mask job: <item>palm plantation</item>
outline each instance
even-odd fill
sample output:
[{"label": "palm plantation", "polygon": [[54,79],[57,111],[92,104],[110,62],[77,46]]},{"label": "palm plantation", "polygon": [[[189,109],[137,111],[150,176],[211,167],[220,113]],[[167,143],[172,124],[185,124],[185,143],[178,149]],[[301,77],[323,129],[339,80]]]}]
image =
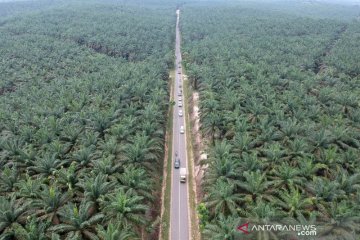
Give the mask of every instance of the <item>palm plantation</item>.
[{"label": "palm plantation", "polygon": [[[360,49],[353,45],[359,22],[352,22],[357,13],[350,8],[336,9],[336,17],[325,11],[321,13],[313,8],[311,14],[303,3],[291,3],[303,10],[293,14],[293,7],[285,4],[257,6],[250,3],[185,6],[183,21],[184,62],[192,90],[199,93],[201,133],[206,145],[205,151],[209,156],[199,164],[205,172],[201,183],[202,193],[198,212],[204,239],[246,239],[246,235],[228,228],[236,219],[241,223],[248,221],[254,224],[297,222],[311,222],[323,227],[317,234],[325,238],[356,239],[360,234],[358,227],[360,220],[353,216],[360,214],[358,189],[359,177],[360,136],[357,115],[359,111],[359,68],[355,66],[360,59],[351,53]],[[289,239],[290,235],[284,235],[274,232],[259,232],[248,235],[250,239]],[[331,7],[319,4],[318,10]]]},{"label": "palm plantation", "polygon": [[[359,11],[357,7],[330,5],[316,2],[313,9],[300,1],[291,6],[286,1],[273,5],[269,3],[214,1],[209,5],[200,1],[189,1],[183,6],[177,1],[158,0],[154,1],[50,1],[9,3],[0,2],[0,239],[40,240],[87,239],[112,240],[157,239],[159,226],[161,187],[168,109],[170,105],[169,70],[173,67],[174,23],[174,9],[180,6],[184,13],[181,24],[183,65],[188,75],[190,90],[199,92],[200,128],[208,158],[198,162],[205,172],[201,184],[201,196],[197,207],[203,239],[235,240],[247,238],[236,228],[243,223],[264,224],[272,223],[319,224],[318,236],[331,239],[358,239],[360,235],[360,176],[359,172],[360,122]],[[251,239],[288,239],[296,234],[271,232],[254,232]]]},{"label": "palm plantation", "polygon": [[[36,4],[0,3],[0,36],[2,44],[0,48],[1,63],[0,90],[0,202],[0,239],[112,239],[148,239],[157,237],[159,224],[156,220],[160,214],[159,205],[161,186],[154,183],[161,182],[164,152],[164,141],[168,97],[168,72],[172,64],[173,10],[166,7],[155,8],[149,5],[143,8],[113,2],[104,3],[100,1],[84,2],[85,5],[54,3],[49,11],[37,12],[30,16],[24,15],[18,18],[13,9],[31,10]],[[14,16],[12,23],[2,25],[4,5],[13,7],[6,8],[9,19]],[[51,6],[43,4],[44,9]]]}]

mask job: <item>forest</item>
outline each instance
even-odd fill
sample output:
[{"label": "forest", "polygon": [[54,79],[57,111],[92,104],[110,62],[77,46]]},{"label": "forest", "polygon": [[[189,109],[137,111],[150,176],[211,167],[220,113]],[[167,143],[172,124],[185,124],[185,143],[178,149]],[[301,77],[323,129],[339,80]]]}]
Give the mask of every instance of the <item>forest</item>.
[{"label": "forest", "polygon": [[173,8],[143,6],[137,7],[119,2],[84,1],[80,4],[75,2],[53,5],[43,12],[35,3],[34,11],[26,10],[26,14],[18,15],[16,11],[2,16],[7,19],[0,27],[0,234],[0,239],[38,240],[53,239],[155,239],[158,233],[161,187],[158,183],[162,177],[165,127],[167,121],[169,68],[172,68],[175,17]]},{"label": "forest", "polygon": [[[348,8],[343,12],[339,6],[336,16],[332,16],[335,6],[315,11],[281,11],[276,7],[270,10],[261,6],[241,4],[218,4],[208,5],[200,3],[184,7],[181,29],[183,36],[183,55],[185,67],[192,89],[200,94],[200,115],[202,136],[206,141],[208,158],[201,163],[206,172],[202,181],[202,195],[198,210],[203,239],[225,240],[246,239],[321,239],[359,239],[360,233],[360,91],[360,61],[359,8]],[[317,236],[300,237],[291,232],[261,231],[246,235],[237,230],[238,226],[248,222],[255,224],[317,224]]]},{"label": "forest", "polygon": [[[262,239],[331,239],[358,240],[360,232],[360,6],[325,4],[318,1],[265,1],[261,4],[254,0],[241,1],[120,0],[36,0],[15,2],[0,2],[0,240],[98,240],[159,239],[160,211],[165,151],[171,83],[168,75],[174,66],[176,7],[181,8],[182,65],[192,92],[199,92],[201,133],[206,146],[207,159],[200,163],[205,172],[201,185],[201,198],[196,208],[202,239],[221,240]],[[302,238],[291,232],[256,232],[245,236],[236,228],[247,222],[254,224],[317,224],[317,235]]]}]

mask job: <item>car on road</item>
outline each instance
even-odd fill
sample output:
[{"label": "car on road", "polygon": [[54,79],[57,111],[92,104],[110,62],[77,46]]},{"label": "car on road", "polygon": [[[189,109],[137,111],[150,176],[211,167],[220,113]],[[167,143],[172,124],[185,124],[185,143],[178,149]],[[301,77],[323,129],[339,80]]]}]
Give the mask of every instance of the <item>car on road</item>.
[{"label": "car on road", "polygon": [[181,89],[178,93],[178,96],[182,96],[182,91]]},{"label": "car on road", "polygon": [[184,126],[180,126],[180,133],[183,134],[184,132]]},{"label": "car on road", "polygon": [[179,158],[175,158],[174,167],[175,168],[177,169],[180,168],[180,159]]},{"label": "car on road", "polygon": [[185,183],[186,182],[186,178],[187,172],[186,168],[180,168],[180,181],[181,183]]},{"label": "car on road", "polygon": [[181,118],[183,115],[183,111],[181,110],[179,110],[178,114]]},{"label": "car on road", "polygon": [[178,99],[180,101],[182,101],[182,97],[180,95]]},{"label": "car on road", "polygon": [[182,107],[182,101],[178,101],[178,106],[181,107]]}]

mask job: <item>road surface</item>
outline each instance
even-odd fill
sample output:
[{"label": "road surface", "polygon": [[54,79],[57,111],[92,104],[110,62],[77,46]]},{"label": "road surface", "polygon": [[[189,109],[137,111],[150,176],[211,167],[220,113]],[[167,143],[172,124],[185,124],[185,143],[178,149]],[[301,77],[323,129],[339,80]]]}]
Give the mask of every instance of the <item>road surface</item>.
[{"label": "road surface", "polygon": [[[176,35],[175,58],[176,56],[175,70],[174,99],[176,103],[173,114],[173,147],[172,171],[171,201],[170,224],[170,240],[189,240],[189,215],[188,192],[188,175],[185,183],[180,183],[180,170],[174,168],[174,161],[176,151],[181,162],[180,167],[184,167],[187,168],[186,139],[185,114],[185,110],[184,106],[180,107],[178,106],[179,100],[179,92],[181,92],[182,102],[183,104],[185,100],[182,91],[182,81],[180,39],[179,20],[180,14],[180,10],[177,10]],[[180,126],[184,126],[185,130],[184,134],[180,134]],[[179,110],[183,110],[183,116],[179,116]],[[188,168],[186,172],[189,172]]]}]

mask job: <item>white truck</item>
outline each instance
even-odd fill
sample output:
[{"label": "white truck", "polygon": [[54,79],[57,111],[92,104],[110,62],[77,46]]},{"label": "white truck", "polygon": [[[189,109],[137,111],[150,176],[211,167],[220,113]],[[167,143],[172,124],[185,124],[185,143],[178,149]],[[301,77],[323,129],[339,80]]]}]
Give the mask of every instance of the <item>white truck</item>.
[{"label": "white truck", "polygon": [[185,183],[186,181],[187,169],[185,168],[180,168],[180,182]]}]

